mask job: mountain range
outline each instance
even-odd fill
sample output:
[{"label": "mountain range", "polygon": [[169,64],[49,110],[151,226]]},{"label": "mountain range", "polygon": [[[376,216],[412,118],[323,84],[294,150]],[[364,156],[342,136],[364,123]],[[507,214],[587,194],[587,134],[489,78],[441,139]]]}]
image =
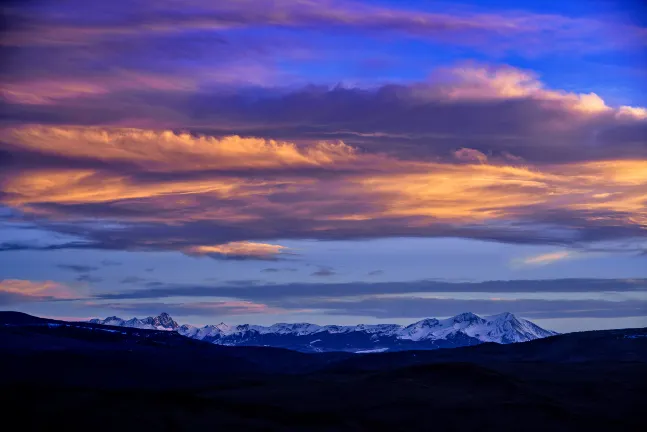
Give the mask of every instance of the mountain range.
[{"label": "mountain range", "polygon": [[224,323],[199,327],[186,324],[181,326],[166,313],[142,319],[134,318],[127,320],[114,316],[103,319],[92,319],[89,323],[113,326],[159,330],[174,331],[187,337],[226,346],[267,346],[290,349],[305,352],[320,352],[341,351],[361,353],[446,348],[469,346],[489,342],[504,344],[529,341],[559,334],[553,331],[546,330],[527,320],[519,318],[509,312],[483,317],[467,312],[445,319],[428,318],[406,326],[391,324],[345,326],[335,325],[322,326],[306,323],[280,323],[268,326],[251,325],[247,324],[231,326]]}]

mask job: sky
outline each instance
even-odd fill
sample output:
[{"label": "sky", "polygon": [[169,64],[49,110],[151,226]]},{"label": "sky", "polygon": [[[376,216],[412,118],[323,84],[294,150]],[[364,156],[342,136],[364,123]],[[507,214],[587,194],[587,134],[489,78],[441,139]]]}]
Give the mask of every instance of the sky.
[{"label": "sky", "polygon": [[33,0],[4,3],[0,49],[0,310],[17,310],[41,316],[74,320],[115,315],[127,318],[170,313],[178,322],[191,324],[305,322],[320,324],[409,323],[428,317],[442,318],[469,311],[483,316],[508,311],[555,331],[647,327],[647,7],[638,0],[539,1],[271,0],[114,0],[107,2]]}]

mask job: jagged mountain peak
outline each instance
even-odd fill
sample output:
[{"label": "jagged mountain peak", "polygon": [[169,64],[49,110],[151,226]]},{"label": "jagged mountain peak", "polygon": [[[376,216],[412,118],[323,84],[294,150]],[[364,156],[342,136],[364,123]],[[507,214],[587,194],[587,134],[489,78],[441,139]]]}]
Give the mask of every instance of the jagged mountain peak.
[{"label": "jagged mountain peak", "polygon": [[471,312],[467,312],[456,315],[450,319],[454,322],[467,322],[481,320],[482,318],[475,314]]},{"label": "jagged mountain peak", "polygon": [[175,321],[173,319],[168,313],[162,312],[161,314],[153,318],[153,324],[157,327],[162,327],[175,330],[179,327],[179,324]]}]

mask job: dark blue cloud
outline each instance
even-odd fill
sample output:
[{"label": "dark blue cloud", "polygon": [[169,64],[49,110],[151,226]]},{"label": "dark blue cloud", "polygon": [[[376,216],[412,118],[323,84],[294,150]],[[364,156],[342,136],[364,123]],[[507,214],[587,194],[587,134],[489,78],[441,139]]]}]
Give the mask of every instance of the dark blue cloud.
[{"label": "dark blue cloud", "polygon": [[613,292],[647,292],[647,279],[556,279],[554,280],[519,280],[476,282],[445,282],[424,280],[409,282],[376,282],[268,284],[258,280],[248,280],[232,281],[222,284],[187,285],[183,284],[164,284],[151,288],[120,292],[108,292],[98,295],[98,299],[144,299],[174,297],[232,297],[252,301],[280,301],[293,298],[308,298],[327,297],[334,298],[391,294],[434,293],[446,294],[471,292],[476,293],[590,293]]}]

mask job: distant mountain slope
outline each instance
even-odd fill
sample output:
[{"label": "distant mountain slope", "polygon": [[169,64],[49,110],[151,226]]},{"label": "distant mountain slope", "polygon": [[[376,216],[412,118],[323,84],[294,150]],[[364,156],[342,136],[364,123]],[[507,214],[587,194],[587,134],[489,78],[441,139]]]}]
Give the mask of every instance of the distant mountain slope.
[{"label": "distant mountain slope", "polygon": [[440,320],[433,318],[422,320],[407,326],[401,326],[393,324],[342,326],[333,325],[323,326],[305,323],[288,324],[280,323],[268,327],[252,325],[229,326],[223,323],[201,327],[186,325],[180,325],[167,314],[163,313],[158,316],[141,319],[134,318],[127,320],[115,316],[104,319],[92,319],[90,323],[134,328],[176,331],[181,335],[219,345],[234,346],[266,346],[286,348],[304,352],[318,352],[341,351],[357,352],[378,351],[396,351],[416,349],[431,349],[470,346],[486,342],[504,344],[529,341],[555,335],[556,332],[543,329],[529,321],[518,318],[509,312],[483,318],[472,313],[465,313],[446,319]]}]

